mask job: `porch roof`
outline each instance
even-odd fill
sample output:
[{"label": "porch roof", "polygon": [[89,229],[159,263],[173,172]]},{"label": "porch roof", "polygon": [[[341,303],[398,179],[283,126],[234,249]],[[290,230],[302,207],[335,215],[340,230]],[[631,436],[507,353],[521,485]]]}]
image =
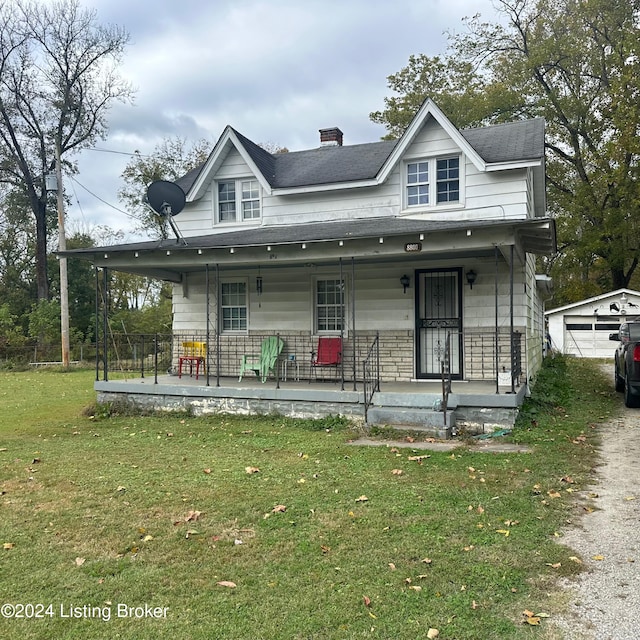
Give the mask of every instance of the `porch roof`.
[{"label": "porch roof", "polygon": [[[280,250],[296,246],[306,249],[306,243],[334,258],[333,252],[327,252],[328,244],[334,242],[339,256],[405,256],[405,244],[396,242],[393,247],[381,249],[383,242],[389,238],[406,242],[425,241],[430,252],[453,253],[462,250],[473,252],[498,246],[518,245],[525,253],[550,254],[556,249],[555,222],[552,218],[539,218],[519,220],[430,220],[392,217],[372,217],[374,218],[286,225],[272,225],[177,239],[154,240],[134,243],[76,249],[59,252],[58,256],[75,257],[90,261],[97,266],[140,273],[175,281],[185,272],[202,269],[205,263],[215,263],[241,249]],[[302,263],[318,258],[318,252],[308,251],[287,257],[289,263]],[[246,253],[246,263],[255,263],[257,256]],[[466,247],[462,247],[459,237],[468,237]],[[244,262],[240,257],[234,257],[234,263]],[[371,250],[373,240],[376,248]]]}]

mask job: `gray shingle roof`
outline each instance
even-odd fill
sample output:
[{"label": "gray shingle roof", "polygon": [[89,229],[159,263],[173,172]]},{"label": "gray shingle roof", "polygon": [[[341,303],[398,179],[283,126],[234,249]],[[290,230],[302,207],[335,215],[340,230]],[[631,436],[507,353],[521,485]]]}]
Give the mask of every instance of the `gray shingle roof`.
[{"label": "gray shingle roof", "polygon": [[544,157],[544,140],[545,122],[543,118],[493,125],[488,127],[460,130],[461,134],[465,139],[487,163],[511,162],[536,159]]},{"label": "gray shingle roof", "polygon": [[[233,130],[239,141],[272,188],[291,188],[356,181],[364,181],[374,179],[397,144],[397,140],[342,146],[328,146],[302,151],[271,154],[238,132]],[[487,163],[511,162],[536,159],[544,157],[544,119],[528,120],[460,131],[461,135]],[[193,170],[177,181],[186,193],[190,189],[203,166]]]}]

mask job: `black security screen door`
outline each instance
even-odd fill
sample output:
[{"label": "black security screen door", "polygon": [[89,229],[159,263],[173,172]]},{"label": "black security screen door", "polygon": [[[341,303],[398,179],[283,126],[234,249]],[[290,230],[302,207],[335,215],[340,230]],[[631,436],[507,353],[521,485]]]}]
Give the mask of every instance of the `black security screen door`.
[{"label": "black security screen door", "polygon": [[462,326],[461,283],[461,269],[445,269],[441,270],[422,270],[416,272],[416,332],[417,378],[436,378],[441,376],[441,362],[443,358],[447,333],[451,333],[450,370],[453,378],[460,378],[462,373],[461,330]]}]

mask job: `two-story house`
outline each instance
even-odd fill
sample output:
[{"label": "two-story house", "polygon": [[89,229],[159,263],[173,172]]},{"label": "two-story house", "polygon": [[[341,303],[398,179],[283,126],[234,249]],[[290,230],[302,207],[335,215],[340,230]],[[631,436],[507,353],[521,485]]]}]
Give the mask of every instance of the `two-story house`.
[{"label": "two-story house", "polygon": [[[102,271],[119,270],[160,278],[174,283],[170,373],[145,384],[108,380],[107,366],[96,386],[102,400],[124,395],[131,400],[161,406],[192,406],[196,411],[279,412],[294,415],[343,414],[369,417],[369,421],[420,424],[441,399],[457,412],[458,421],[477,424],[509,424],[541,364],[544,340],[543,303],[549,279],[535,274],[535,255],[555,252],[555,228],[545,209],[544,120],[538,119],[458,131],[437,106],[428,99],[400,139],[346,146],[339,128],[320,130],[320,146],[311,150],[272,154],[227,126],[206,162],[177,182],[184,193],[184,209],[172,219],[179,231],[177,238],[66,252],[93,262]],[[268,381],[238,376],[245,354],[259,352],[266,338],[277,335],[282,343]],[[198,378],[175,375],[184,341],[206,342],[206,366]],[[340,338],[340,361],[324,372],[312,366],[322,337]],[[449,396],[442,398],[443,374],[452,380]],[[339,380],[315,385],[317,377]],[[383,409],[395,406],[397,420]]]}]

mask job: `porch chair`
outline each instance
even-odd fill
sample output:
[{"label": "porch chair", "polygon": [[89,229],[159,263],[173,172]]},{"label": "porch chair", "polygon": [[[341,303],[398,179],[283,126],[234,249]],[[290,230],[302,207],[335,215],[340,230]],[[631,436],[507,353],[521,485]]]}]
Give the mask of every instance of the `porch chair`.
[{"label": "porch chair", "polygon": [[189,373],[192,377],[194,363],[196,367],[196,380],[198,380],[201,364],[204,373],[206,369],[207,342],[186,341],[182,343],[182,352],[178,360],[178,368],[179,378],[182,378],[182,371],[183,363],[187,362],[189,365]]},{"label": "porch chair", "polygon": [[276,336],[271,336],[266,338],[262,341],[260,354],[243,354],[241,361],[239,380],[240,382],[244,374],[247,370],[251,370],[255,372],[256,376],[260,377],[262,383],[266,382],[270,371],[272,371],[276,365],[284,344],[283,340]]},{"label": "porch chair", "polygon": [[[334,368],[337,372],[337,368],[342,364],[342,350],[343,346],[341,337],[320,337],[318,340],[317,350],[311,353],[311,368],[317,380],[317,373],[318,368],[329,367]],[[311,382],[311,375],[308,381]]]}]

